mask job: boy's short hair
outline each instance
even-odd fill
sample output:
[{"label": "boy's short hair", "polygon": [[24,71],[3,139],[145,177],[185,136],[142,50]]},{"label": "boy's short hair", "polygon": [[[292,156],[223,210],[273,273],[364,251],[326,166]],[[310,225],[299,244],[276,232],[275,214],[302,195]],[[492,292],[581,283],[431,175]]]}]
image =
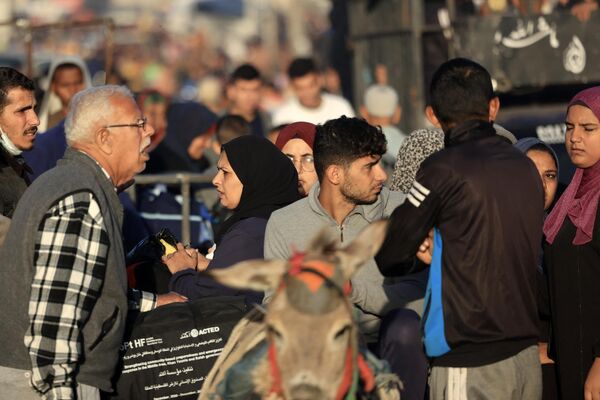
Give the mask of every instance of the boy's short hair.
[{"label": "boy's short hair", "polygon": [[261,76],[259,71],[251,64],[242,64],[233,71],[230,78],[230,83],[233,84],[239,80],[249,81],[254,80],[261,80]]},{"label": "boy's short hair", "polygon": [[238,137],[251,134],[251,128],[247,121],[239,115],[230,114],[222,117],[217,120],[215,128],[215,136],[218,142],[222,145]]},{"label": "boy's short hair", "polygon": [[463,58],[456,58],[443,63],[435,72],[430,85],[431,106],[436,117],[443,127],[474,119],[480,119],[487,120],[489,116],[489,103],[495,96],[490,75],[486,69],[474,61]]},{"label": "boy's short hair", "polygon": [[311,73],[318,73],[318,69],[313,59],[311,58],[297,58],[293,60],[288,69],[288,76],[291,80],[305,76]]}]

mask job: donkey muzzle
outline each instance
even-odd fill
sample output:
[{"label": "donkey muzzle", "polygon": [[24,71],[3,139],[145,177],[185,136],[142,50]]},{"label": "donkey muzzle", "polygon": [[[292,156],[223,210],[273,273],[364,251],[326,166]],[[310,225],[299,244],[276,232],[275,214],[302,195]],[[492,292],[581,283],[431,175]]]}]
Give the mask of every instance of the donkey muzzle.
[{"label": "donkey muzzle", "polygon": [[320,399],[324,398],[324,394],[319,387],[313,385],[305,384],[300,384],[292,387],[290,391],[291,397],[292,400],[311,400]]}]

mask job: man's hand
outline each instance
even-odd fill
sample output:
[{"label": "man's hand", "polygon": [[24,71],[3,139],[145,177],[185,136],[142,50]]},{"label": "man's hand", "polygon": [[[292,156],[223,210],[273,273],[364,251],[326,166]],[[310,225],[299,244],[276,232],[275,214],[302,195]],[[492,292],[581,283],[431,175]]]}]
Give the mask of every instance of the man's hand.
[{"label": "man's hand", "polygon": [[600,358],[596,357],[593,364],[588,373],[587,378],[584,385],[584,400],[600,400]]},{"label": "man's hand", "polygon": [[588,21],[590,19],[592,12],[598,10],[598,3],[595,1],[585,1],[575,5],[571,9],[571,14],[578,18],[582,22]]},{"label": "man's hand", "polygon": [[157,300],[156,307],[158,307],[169,304],[174,303],[183,302],[187,302],[188,298],[179,294],[175,292],[168,292],[170,293],[159,295],[157,295]]},{"label": "man's hand", "polygon": [[432,255],[434,246],[433,241],[433,229],[431,229],[421,245],[420,245],[418,250],[416,256],[420,261],[426,264],[431,264],[432,260]]},{"label": "man's hand", "polygon": [[186,249],[182,243],[177,243],[177,251],[168,255],[162,257],[162,262],[167,265],[168,268],[172,274],[187,269],[196,269],[198,265],[198,251],[195,249]]},{"label": "man's hand", "polygon": [[548,343],[546,342],[538,342],[538,346],[540,363],[543,364],[554,364],[554,361],[548,357]]}]

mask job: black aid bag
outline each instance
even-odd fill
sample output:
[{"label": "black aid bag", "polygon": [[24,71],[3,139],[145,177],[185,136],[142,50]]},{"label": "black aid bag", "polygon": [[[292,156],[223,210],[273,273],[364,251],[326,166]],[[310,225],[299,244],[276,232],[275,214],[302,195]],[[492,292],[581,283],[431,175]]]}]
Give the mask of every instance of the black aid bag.
[{"label": "black aid bag", "polygon": [[162,261],[162,256],[170,253],[176,250],[178,240],[168,229],[163,228],[156,234],[148,236],[138,243],[127,255],[126,259],[127,267],[128,283],[129,287],[140,290],[158,294],[164,294],[169,292],[169,282],[172,275],[168,268]]},{"label": "black aid bag", "polygon": [[115,386],[117,392],[110,398],[115,399],[157,400],[168,399],[197,399],[204,380],[224,347],[235,324],[247,313],[248,309],[242,296],[225,296],[200,299],[186,303],[176,303],[160,307],[152,311],[130,316],[131,323],[121,349],[121,360]]}]

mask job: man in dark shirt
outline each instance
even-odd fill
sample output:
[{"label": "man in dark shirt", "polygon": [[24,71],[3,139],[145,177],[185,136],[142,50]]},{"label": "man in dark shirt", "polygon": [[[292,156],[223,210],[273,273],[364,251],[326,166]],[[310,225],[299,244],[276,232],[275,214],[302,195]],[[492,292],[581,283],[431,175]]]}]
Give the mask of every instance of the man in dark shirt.
[{"label": "man in dark shirt", "polygon": [[243,64],[234,70],[231,76],[227,89],[227,96],[229,103],[227,114],[234,114],[242,116],[250,125],[252,134],[257,136],[264,137],[271,127],[269,116],[259,110],[263,86],[262,78],[258,70],[252,64]]},{"label": "man in dark shirt", "polygon": [[7,67],[0,67],[0,212],[3,216],[11,217],[18,202],[30,182],[28,174],[32,172],[25,162],[22,152],[33,148],[38,126],[40,121],[34,110],[36,104],[33,81],[14,69]]},{"label": "man in dark shirt", "polygon": [[421,165],[406,201],[392,213],[387,237],[376,259],[379,269],[386,276],[407,274],[422,265],[412,261],[423,240],[433,227],[433,249],[423,319],[425,349],[432,362],[430,383],[431,399],[444,399],[445,393],[453,393],[459,398],[498,399],[541,399],[541,375],[537,346],[536,273],[543,220],[544,191],[534,164],[496,133],[492,123],[499,109],[499,99],[494,95],[489,73],[477,63],[464,59],[455,59],[442,64],[434,74],[430,88],[431,104],[426,111],[430,120],[444,131],[445,148],[426,159]]}]

